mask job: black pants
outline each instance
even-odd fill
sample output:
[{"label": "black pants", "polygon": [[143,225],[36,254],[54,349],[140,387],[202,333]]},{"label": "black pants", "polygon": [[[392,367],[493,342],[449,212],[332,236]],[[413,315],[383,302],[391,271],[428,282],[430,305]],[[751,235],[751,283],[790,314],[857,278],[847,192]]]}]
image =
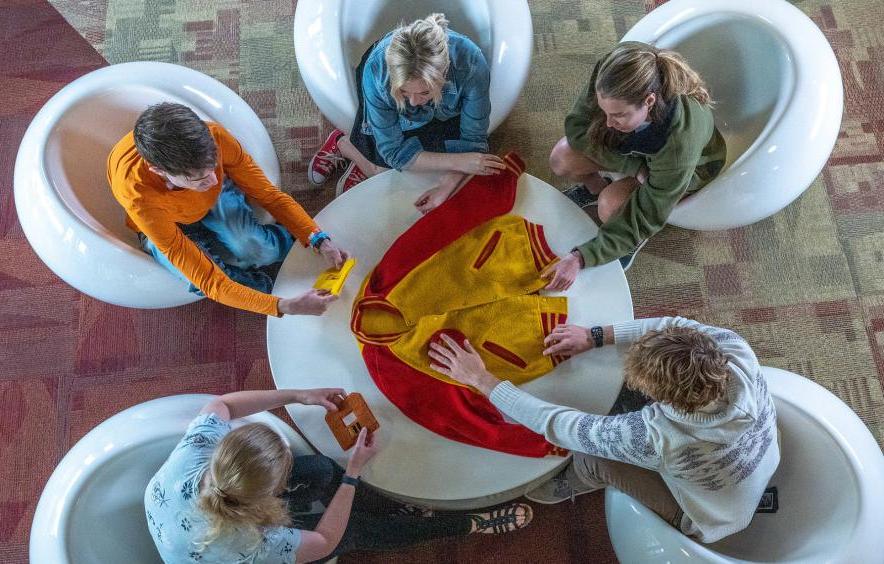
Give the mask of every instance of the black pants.
[{"label": "black pants", "polygon": [[[426,540],[469,534],[472,520],[464,513],[437,514],[432,517],[424,517],[395,514],[403,505],[375,491],[366,484],[360,484],[357,489],[350,518],[341,541],[328,558],[356,550],[383,550],[401,548]],[[344,470],[330,458],[319,455],[295,457],[287,492],[284,494],[294,521],[294,526],[300,529],[314,530],[323,514],[302,512],[313,502],[318,501],[327,507],[338,489]]]},{"label": "black pants", "polygon": [[[358,104],[355,120],[350,132],[349,139],[354,146],[364,157],[375,165],[387,168],[392,168],[380,154],[377,149],[374,136],[365,134],[362,129],[365,118],[365,104],[362,86],[362,76],[366,60],[376,45],[376,42],[364,53],[360,63],[355,70],[355,76]],[[448,140],[455,140],[460,138],[460,115],[444,121],[434,119],[430,123],[415,129],[402,131],[405,140],[414,137],[418,138],[424,150],[442,153],[446,152],[444,142]]]},{"label": "black pants", "polygon": [[610,416],[623,414],[641,410],[644,407],[653,403],[652,399],[639,392],[631,390],[623,384],[619,393],[613,405],[608,414]]}]

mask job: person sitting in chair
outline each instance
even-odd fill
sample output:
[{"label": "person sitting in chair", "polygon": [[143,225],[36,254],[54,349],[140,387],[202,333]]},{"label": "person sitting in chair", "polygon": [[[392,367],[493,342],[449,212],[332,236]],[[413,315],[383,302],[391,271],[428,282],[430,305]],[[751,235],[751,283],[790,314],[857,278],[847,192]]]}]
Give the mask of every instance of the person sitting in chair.
[{"label": "person sitting in chair", "polygon": [[675,527],[702,542],[714,542],[747,527],[780,460],[774,404],[756,358],[746,341],[730,330],[706,326],[682,317],[630,321],[604,327],[585,328],[574,325],[558,325],[547,338],[545,354],[574,355],[612,343],[630,345],[625,358],[624,385],[649,397],[650,403],[633,412],[603,416],[545,402],[490,374],[468,340],[463,348],[443,334],[445,345],[431,344],[430,355],[435,370],[485,394],[502,413],[544,436],[551,442],[575,452],[572,462],[562,473],[525,496],[534,501],[551,505],[610,485],[633,497]]},{"label": "person sitting in chair", "polygon": [[504,168],[503,160],[488,152],[488,133],[490,110],[490,70],[483,54],[477,45],[465,36],[450,30],[443,14],[433,14],[393,30],[367,50],[355,72],[359,104],[354,123],[348,135],[335,129],[309,163],[308,178],[312,184],[322,185],[335,170],[349,161],[349,165],[338,183],[337,191],[339,195],[365,179],[388,169],[443,172],[438,185],[425,192],[414,203],[421,213],[427,213],[450,197],[461,185],[467,175],[494,175]]},{"label": "person sitting in chair", "polygon": [[[320,406],[330,411],[336,410],[341,388],[303,390],[257,390],[228,393],[207,402],[166,461],[148,483],[144,496],[147,523],[156,546],[164,562],[283,564],[321,560],[347,552],[364,549],[376,550],[400,548],[425,540],[479,533],[505,533],[526,527],[533,517],[529,505],[514,503],[486,512],[433,514],[429,509],[403,505],[378,493],[358,479],[364,467],[378,451],[377,437],[362,428],[345,469],[322,455],[294,455],[278,433],[263,423],[248,423],[233,429],[232,420],[293,403]],[[312,512],[316,500],[324,506],[324,511]]]},{"label": "person sitting in chair", "polygon": [[[148,107],[138,118],[133,131],[126,134],[113,148],[108,159],[107,176],[114,196],[126,212],[128,226],[138,233],[144,251],[189,286],[191,291],[233,307],[267,315],[299,314],[320,315],[337,296],[313,290],[292,298],[280,298],[270,295],[273,284],[270,269],[284,259],[293,243],[293,236],[322,255],[330,265],[340,267],[349,255],[337,247],[297,202],[274,186],[236,139],[218,123],[204,122],[188,106],[172,103],[162,103]],[[282,224],[261,225],[256,218],[245,196],[250,196]]]}]

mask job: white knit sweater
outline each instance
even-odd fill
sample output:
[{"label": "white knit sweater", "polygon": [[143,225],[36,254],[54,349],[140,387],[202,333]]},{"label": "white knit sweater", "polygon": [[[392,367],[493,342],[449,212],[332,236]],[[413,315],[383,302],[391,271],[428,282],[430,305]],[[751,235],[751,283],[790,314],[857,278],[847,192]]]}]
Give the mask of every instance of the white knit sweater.
[{"label": "white knit sweater", "polygon": [[684,513],[681,530],[703,542],[713,542],[747,527],[780,458],[776,437],[775,408],[754,353],[746,342],[733,331],[703,325],[682,317],[638,320],[614,325],[615,344],[629,344],[648,331],[673,325],[694,327],[712,337],[728,357],[731,374],[725,400],[717,411],[686,414],[658,401],[637,412],[614,416],[600,416],[544,402],[505,381],[495,387],[489,398],[501,412],[547,438],[551,443],[579,452],[632,464],[659,472]]}]

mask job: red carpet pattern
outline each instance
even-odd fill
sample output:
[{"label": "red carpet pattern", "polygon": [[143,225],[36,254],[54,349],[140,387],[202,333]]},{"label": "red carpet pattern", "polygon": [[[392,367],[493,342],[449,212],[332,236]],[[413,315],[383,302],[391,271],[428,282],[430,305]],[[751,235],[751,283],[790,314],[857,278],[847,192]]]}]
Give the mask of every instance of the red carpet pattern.
[{"label": "red carpet pattern", "polygon": [[[137,60],[159,60],[183,64],[212,75],[238,91],[260,114],[272,138],[284,170],[283,186],[315,213],[333,197],[333,188],[309,189],[304,176],[307,161],[330,128],[313,105],[297,73],[291,35],[295,3],[288,0],[241,1],[237,0],[51,0],[6,0],[0,10],[0,147],[0,435],[0,562],[26,562],[30,521],[44,483],[63,454],[95,424],[126,407],[162,395],[192,392],[212,393],[273,386],[266,357],[264,319],[205,302],[163,311],[126,310],[84,297],[57,278],[31,251],[17,222],[13,204],[12,173],[17,145],[34,114],[54,92],[75,78],[105,64]],[[778,215],[747,228],[702,234],[669,227],[647,245],[628,274],[637,317],[677,313],[738,330],[752,343],[763,363],[797,371],[827,387],[850,404],[884,445],[884,252],[884,7],[876,0],[805,0],[794,3],[817,22],[835,49],[844,76],[846,108],[839,141],[826,169],[803,196]],[[534,66],[519,104],[492,139],[495,150],[518,149],[532,174],[564,187],[549,171],[546,160],[550,147],[562,134],[562,119],[594,61],[659,0],[531,0],[535,34]],[[602,494],[582,495],[575,505],[535,506],[535,523],[526,530],[503,539],[485,538],[430,543],[397,553],[348,555],[341,562],[615,562],[605,526]]]}]

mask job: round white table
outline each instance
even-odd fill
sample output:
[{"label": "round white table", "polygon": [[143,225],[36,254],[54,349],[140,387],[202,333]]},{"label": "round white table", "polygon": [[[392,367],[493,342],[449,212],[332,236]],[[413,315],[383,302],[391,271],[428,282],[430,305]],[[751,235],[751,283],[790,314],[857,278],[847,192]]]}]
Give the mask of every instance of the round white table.
[{"label": "round white table", "polygon": [[[471,509],[514,499],[557,473],[568,460],[560,457],[532,458],[512,455],[455,442],[431,432],[403,415],[376,387],[367,370],[349,326],[351,305],[362,281],[382,257],[394,240],[421,217],[412,202],[434,182],[431,175],[389,171],[367,180],[332,202],[316,216],[316,222],[358,260],[339,299],[322,317],[291,316],[268,318],[267,341],[272,375],[278,388],[338,387],[362,393],[380,424],[378,438],[382,448],[362,475],[365,481],[398,499],[447,510]],[[608,413],[622,385],[622,366],[613,346],[589,352],[562,363],[546,375],[524,385],[523,389],[545,400],[596,413]],[[513,212],[543,226],[549,245],[559,256],[594,236],[598,229],[583,211],[555,188],[528,174],[521,175]],[[586,326],[632,319],[632,304],[627,281],[617,260],[603,266],[581,271],[574,285],[565,293],[569,299],[568,322]],[[288,297],[307,291],[325,266],[320,257],[296,244],[282,266],[273,294]],[[286,407],[294,421],[319,451],[345,465],[349,453],[342,451],[324,421],[324,410],[314,406],[292,405]]]}]

